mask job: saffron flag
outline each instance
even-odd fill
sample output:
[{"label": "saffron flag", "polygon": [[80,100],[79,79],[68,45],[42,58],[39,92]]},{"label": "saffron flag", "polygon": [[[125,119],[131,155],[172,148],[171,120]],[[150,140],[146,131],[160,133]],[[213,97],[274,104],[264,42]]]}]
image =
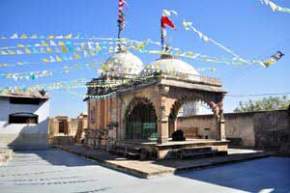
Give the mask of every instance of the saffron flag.
[{"label": "saffron flag", "polygon": [[170,27],[174,29],[175,29],[175,25],[171,19],[169,18],[172,14],[177,15],[177,12],[176,11],[164,9],[162,13],[161,22],[161,26],[162,28],[166,28],[166,26]]},{"label": "saffron flag", "polygon": [[[162,13],[161,20],[161,39],[162,51],[168,51],[168,46],[166,42],[167,36],[166,26],[167,27],[171,27],[169,28],[175,29],[175,25],[171,19],[169,18],[171,15],[172,11],[171,11],[164,9]],[[175,12],[174,10],[174,14],[178,14]]]},{"label": "saffron flag", "polygon": [[170,20],[168,16],[162,15],[161,20],[161,26],[162,28],[166,28],[166,26],[170,27],[174,29],[175,29],[175,25],[172,20]]}]

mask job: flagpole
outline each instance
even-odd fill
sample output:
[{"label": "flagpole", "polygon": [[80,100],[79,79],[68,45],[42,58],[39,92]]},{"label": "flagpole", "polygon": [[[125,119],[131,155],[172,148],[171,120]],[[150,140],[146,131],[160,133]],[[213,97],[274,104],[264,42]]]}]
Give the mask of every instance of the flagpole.
[{"label": "flagpole", "polygon": [[122,32],[121,28],[120,24],[121,25],[119,21],[117,22],[119,22],[118,31],[117,40],[118,38],[118,49],[119,53],[121,50],[121,30]]},{"label": "flagpole", "polygon": [[161,22],[161,27],[160,25],[161,29],[161,49],[162,53],[164,51],[166,51],[167,44],[166,46],[167,43],[166,40],[166,30],[162,25],[162,20]]},{"label": "flagpole", "polygon": [[170,15],[171,14],[167,12],[169,11],[164,10],[163,11],[160,22],[161,34],[161,48],[162,50],[160,51],[165,52],[161,55],[167,55],[166,51],[167,53],[169,49],[169,47],[167,37],[166,25],[167,26],[168,26],[174,29],[175,29],[175,26],[173,22],[168,18]]},{"label": "flagpole", "polygon": [[118,51],[120,52],[122,50],[121,41],[121,32],[123,31],[125,23],[125,18],[123,10],[124,8],[125,0],[118,0],[118,21],[117,19],[118,27],[118,36],[117,34],[118,42]]}]

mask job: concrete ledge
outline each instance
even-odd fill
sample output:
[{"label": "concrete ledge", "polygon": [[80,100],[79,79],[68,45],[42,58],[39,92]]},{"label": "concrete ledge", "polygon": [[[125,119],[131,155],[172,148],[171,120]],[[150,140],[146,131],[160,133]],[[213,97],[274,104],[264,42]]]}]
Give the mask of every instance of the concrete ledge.
[{"label": "concrete ledge", "polygon": [[74,146],[56,146],[65,151],[87,158],[95,160],[101,165],[106,167],[132,175],[143,178],[149,178],[162,175],[172,174],[189,170],[198,169],[215,166],[219,165],[251,160],[266,157],[271,155],[267,153],[252,151],[253,152],[243,151],[235,151],[235,153],[227,156],[221,156],[206,158],[190,160],[163,160],[153,161],[155,160],[147,161],[131,160],[113,155],[105,151],[99,150],[88,149],[82,146],[72,145]]}]

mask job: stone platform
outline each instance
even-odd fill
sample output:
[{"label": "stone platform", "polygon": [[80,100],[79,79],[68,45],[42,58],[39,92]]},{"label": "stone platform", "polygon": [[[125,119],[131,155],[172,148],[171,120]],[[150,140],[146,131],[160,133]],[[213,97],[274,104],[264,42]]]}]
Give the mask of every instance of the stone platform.
[{"label": "stone platform", "polygon": [[156,158],[159,159],[166,159],[179,158],[178,153],[179,153],[183,150],[190,150],[194,151],[195,150],[210,149],[211,153],[214,155],[226,155],[227,153],[228,145],[229,141],[225,140],[221,141],[220,140],[208,139],[187,139],[184,141],[169,141],[165,143],[160,144],[155,141],[149,142],[135,141],[129,140],[131,141],[122,141],[117,144],[117,146],[122,147],[126,149],[133,149],[131,148],[138,149],[143,149],[152,154],[156,154]]},{"label": "stone platform", "polygon": [[87,158],[96,160],[97,162],[106,167],[130,174],[136,176],[144,178],[148,178],[161,175],[171,174],[187,170],[197,169],[219,165],[223,164],[243,161],[265,157],[269,156],[270,154],[260,151],[251,150],[233,149],[229,149],[227,156],[218,156],[207,158],[198,159],[182,160],[161,160],[155,161],[153,160],[147,161],[131,160],[111,154],[105,151],[88,149],[80,145],[74,145],[72,146],[58,146],[58,148]]}]

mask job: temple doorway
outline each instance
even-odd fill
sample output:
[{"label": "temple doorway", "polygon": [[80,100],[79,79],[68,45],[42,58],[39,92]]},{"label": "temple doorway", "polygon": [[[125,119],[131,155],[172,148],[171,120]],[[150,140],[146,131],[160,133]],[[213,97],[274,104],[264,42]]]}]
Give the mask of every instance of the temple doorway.
[{"label": "temple doorway", "polygon": [[137,100],[139,101],[135,101],[131,108],[128,110],[126,118],[126,139],[141,140],[145,141],[152,140],[157,140],[157,118],[154,105],[147,100]]}]

